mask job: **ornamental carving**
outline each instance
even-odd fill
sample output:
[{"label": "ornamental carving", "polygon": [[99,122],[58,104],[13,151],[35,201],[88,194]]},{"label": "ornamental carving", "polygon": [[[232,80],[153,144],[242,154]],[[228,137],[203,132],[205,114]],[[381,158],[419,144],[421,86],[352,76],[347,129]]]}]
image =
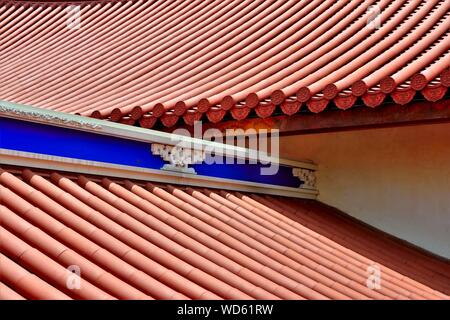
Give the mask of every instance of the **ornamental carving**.
[{"label": "ornamental carving", "polygon": [[311,189],[316,189],[316,178],[315,171],[309,169],[299,168],[293,168],[293,176],[298,177],[302,182],[300,188]]},{"label": "ornamental carving", "polygon": [[153,155],[159,155],[165,161],[169,162],[169,164],[165,164],[161,169],[166,170],[186,173],[197,174],[193,168],[189,168],[189,165],[197,163],[202,163],[205,159],[206,155],[204,150],[194,150],[186,148],[180,146],[176,146],[160,144],[153,143],[151,146],[151,151]]},{"label": "ornamental carving", "polygon": [[11,117],[26,120],[42,122],[54,124],[60,124],[66,126],[76,127],[81,128],[86,128],[98,130],[102,129],[101,125],[96,124],[86,121],[81,120],[82,118],[79,120],[72,119],[67,117],[57,116],[42,112],[43,113],[39,112],[23,110],[2,105],[0,105],[0,115],[11,116]]}]

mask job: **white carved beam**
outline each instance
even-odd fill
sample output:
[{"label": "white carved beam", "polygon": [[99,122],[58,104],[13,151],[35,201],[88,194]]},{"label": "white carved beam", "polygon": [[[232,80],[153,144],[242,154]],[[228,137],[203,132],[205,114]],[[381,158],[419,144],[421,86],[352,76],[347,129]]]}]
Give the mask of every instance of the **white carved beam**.
[{"label": "white carved beam", "polygon": [[313,170],[302,168],[293,168],[293,176],[298,177],[302,182],[302,186],[301,184],[300,188],[312,189],[314,190],[317,188],[316,183],[316,178],[315,171]]}]

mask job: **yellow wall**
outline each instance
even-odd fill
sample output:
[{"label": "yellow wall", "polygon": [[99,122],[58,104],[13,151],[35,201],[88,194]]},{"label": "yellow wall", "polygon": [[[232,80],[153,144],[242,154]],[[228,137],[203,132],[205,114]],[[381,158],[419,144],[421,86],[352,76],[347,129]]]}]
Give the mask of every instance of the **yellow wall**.
[{"label": "yellow wall", "polygon": [[291,159],[311,159],[319,165],[318,184],[320,194],[318,199],[395,236],[442,256],[450,258],[450,124],[435,124],[429,125],[317,134],[282,137],[280,143],[280,157]]}]

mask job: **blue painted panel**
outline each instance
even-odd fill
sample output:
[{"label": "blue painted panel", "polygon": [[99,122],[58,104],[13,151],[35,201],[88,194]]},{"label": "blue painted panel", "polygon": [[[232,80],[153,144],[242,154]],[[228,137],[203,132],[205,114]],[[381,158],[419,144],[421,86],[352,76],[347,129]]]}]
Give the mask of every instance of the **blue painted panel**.
[{"label": "blue painted panel", "polygon": [[4,118],[0,118],[1,148],[44,154],[65,157],[110,163],[140,167],[158,169],[162,167],[164,162],[161,158],[152,155],[150,149],[150,145],[146,143],[75,130]]},{"label": "blue painted panel", "polygon": [[273,184],[298,188],[300,185],[299,179],[293,176],[291,167],[283,166],[279,166],[278,171],[276,175],[261,175],[261,169],[264,167],[269,167],[269,165],[257,164],[239,164],[230,160],[229,164],[215,164],[213,165],[197,164],[191,166],[196,170],[197,174],[201,175],[232,179],[237,180],[251,181],[268,184]]},{"label": "blue painted panel", "polygon": [[[136,141],[75,130],[0,117],[0,148],[86,160],[153,169],[159,169],[166,163],[159,157],[151,154],[150,144]],[[297,187],[301,184],[298,179],[292,176],[292,168],[285,166],[280,166],[276,175],[260,175],[261,168],[269,165],[255,164],[240,164],[236,163],[230,164],[215,164],[209,165],[204,163],[191,165],[199,175],[283,186],[292,187]]]}]

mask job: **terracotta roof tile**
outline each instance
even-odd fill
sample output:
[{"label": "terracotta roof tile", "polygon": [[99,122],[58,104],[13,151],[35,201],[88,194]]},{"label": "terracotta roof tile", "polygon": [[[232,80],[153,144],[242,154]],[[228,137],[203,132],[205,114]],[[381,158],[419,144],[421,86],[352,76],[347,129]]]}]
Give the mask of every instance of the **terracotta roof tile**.
[{"label": "terracotta roof tile", "polygon": [[430,101],[440,100],[447,92],[450,81],[449,20],[449,2],[444,0],[372,0],[338,1],[333,0],[279,1],[194,1],[183,2],[130,0],[114,2],[86,2],[80,6],[80,25],[71,27],[66,3],[53,4],[0,1],[0,72],[2,76],[0,99],[125,123],[151,127],[158,121],[169,127],[185,122],[190,125],[200,119],[218,123],[229,113],[238,121],[254,114],[263,118],[271,116],[277,109],[290,116],[306,108],[313,112],[322,112],[331,103],[342,109],[352,107],[359,97],[366,106],[377,107],[390,95],[396,103],[407,104],[419,92]]},{"label": "terracotta roof tile", "polygon": [[13,290],[9,287],[4,284],[5,283],[0,282],[0,300],[24,300],[25,298]]},{"label": "terracotta roof tile", "polygon": [[[44,171],[36,173],[28,169],[13,168],[0,171],[0,264],[0,299],[153,299],[450,299],[450,263],[431,256],[339,214],[333,209],[312,200],[302,200],[218,190],[139,183],[130,181]],[[81,290],[67,288],[68,266],[79,266],[81,273]],[[380,289],[370,289],[366,283],[368,276],[367,268],[374,265],[380,269],[382,280]]]}]

